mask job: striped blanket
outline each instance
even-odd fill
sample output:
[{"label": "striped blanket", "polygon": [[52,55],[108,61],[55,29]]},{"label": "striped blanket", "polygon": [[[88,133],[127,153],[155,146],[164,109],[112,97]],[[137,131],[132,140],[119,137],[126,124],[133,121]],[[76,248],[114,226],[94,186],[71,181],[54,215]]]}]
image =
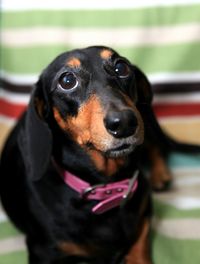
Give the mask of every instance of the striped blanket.
[{"label": "striped blanket", "polygon": [[[53,1],[29,0],[2,0],[1,20],[0,67],[0,149],[9,131],[27,105],[32,87],[44,67],[58,54],[69,49],[94,45],[106,45],[114,48],[144,70],[152,84],[154,95],[153,107],[161,125],[166,132],[177,140],[195,143],[200,143],[200,4],[200,0],[173,0],[163,1],[159,0],[121,1],[111,0],[107,1],[81,0],[68,1],[64,0]],[[169,165],[174,175],[174,182],[171,190],[164,193],[153,194],[154,212],[151,235],[154,264],[200,264],[200,155],[184,155],[180,153],[173,153],[169,159]],[[0,264],[27,264],[27,253],[25,249],[24,238],[12,225],[5,215],[0,206]]]}]

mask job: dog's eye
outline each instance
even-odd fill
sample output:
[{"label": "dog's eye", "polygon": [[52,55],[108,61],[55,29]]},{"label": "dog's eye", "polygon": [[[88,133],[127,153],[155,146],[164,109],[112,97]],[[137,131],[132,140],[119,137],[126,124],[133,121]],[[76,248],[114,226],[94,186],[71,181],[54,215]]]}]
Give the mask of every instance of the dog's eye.
[{"label": "dog's eye", "polygon": [[59,79],[59,83],[61,87],[62,88],[66,90],[69,90],[77,87],[78,83],[78,81],[76,77],[73,73],[64,73],[64,75],[63,73]]},{"label": "dog's eye", "polygon": [[115,73],[121,78],[126,78],[128,77],[130,73],[130,69],[126,62],[122,61],[118,61],[115,65]]}]

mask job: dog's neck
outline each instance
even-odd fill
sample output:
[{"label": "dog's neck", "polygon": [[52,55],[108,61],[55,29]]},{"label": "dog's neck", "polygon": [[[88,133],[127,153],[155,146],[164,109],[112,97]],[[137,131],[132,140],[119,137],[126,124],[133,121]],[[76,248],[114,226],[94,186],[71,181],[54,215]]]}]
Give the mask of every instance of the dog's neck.
[{"label": "dog's neck", "polygon": [[135,170],[129,177],[119,181],[115,181],[110,183],[104,183],[100,184],[92,185],[87,181],[85,181],[72,173],[61,168],[58,165],[52,157],[52,161],[57,171],[63,180],[64,183],[72,189],[77,192],[80,198],[86,200],[94,200],[99,202],[91,209],[94,214],[101,214],[111,209],[116,207],[121,206],[129,200],[137,189],[138,184],[138,180],[139,170]]},{"label": "dog's neck", "polygon": [[126,158],[111,158],[107,157],[104,155],[99,151],[92,149],[86,151],[95,167],[98,171],[107,176],[112,176],[116,174],[119,170],[121,168],[125,165],[126,161]]}]

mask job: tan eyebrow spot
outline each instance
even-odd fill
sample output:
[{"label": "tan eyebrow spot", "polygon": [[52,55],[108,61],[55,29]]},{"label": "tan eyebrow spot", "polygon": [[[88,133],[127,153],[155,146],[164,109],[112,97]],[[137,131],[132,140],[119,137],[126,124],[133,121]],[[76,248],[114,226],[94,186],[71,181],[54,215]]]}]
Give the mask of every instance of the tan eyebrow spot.
[{"label": "tan eyebrow spot", "polygon": [[81,63],[79,59],[75,57],[73,57],[67,61],[67,65],[70,67],[77,68],[75,67],[80,67]]},{"label": "tan eyebrow spot", "polygon": [[111,50],[105,49],[101,51],[100,54],[101,58],[104,59],[109,59],[113,53]]}]

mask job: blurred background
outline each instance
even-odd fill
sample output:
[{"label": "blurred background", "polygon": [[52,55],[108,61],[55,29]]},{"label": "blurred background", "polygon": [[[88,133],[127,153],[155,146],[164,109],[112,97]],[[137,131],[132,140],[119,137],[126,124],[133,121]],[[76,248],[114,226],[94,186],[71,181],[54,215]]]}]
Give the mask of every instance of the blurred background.
[{"label": "blurred background", "polygon": [[[153,108],[163,129],[170,135],[178,140],[200,144],[200,0],[168,0],[164,1],[158,0],[123,1],[109,0],[96,1],[92,0],[75,0],[71,1],[61,0],[54,1],[30,0],[1,0],[0,73],[0,150],[8,133],[26,107],[29,99],[32,88],[42,70],[60,53],[68,50],[95,45],[104,45],[112,47],[142,69],[150,80],[154,94]],[[174,153],[169,161],[174,177],[174,183],[171,191],[161,194],[154,194],[154,200],[155,214],[152,225],[152,244],[153,256],[155,264],[200,264],[200,155],[190,156]],[[16,231],[0,208],[0,264],[23,264],[27,263],[23,236]]]}]

